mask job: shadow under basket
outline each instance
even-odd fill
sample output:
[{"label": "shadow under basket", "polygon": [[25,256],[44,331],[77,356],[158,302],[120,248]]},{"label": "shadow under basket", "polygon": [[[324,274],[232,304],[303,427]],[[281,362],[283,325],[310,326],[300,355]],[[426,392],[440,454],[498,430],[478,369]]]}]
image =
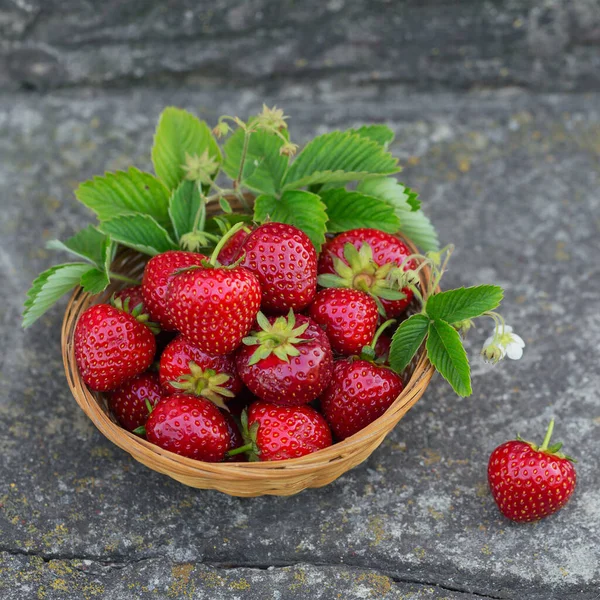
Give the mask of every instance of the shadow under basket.
[{"label": "shadow under basket", "polygon": [[[327,448],[303,457],[284,461],[243,463],[207,463],[183,457],[152,444],[120,427],[108,409],[106,399],[101,393],[91,392],[84,383],[77,369],[73,344],[75,327],[79,317],[90,305],[107,301],[114,292],[125,285],[116,282],[99,295],[93,296],[79,288],[75,290],[66,308],[62,329],[62,352],[66,376],[72,393],[78,404],[99,430],[111,441],[149,468],[166,475],[188,486],[203,489],[214,489],[233,496],[250,497],[265,495],[293,495],[305,489],[325,486],[368,458],[405,414],[422,396],[430,381],[434,371],[422,347],[402,376],[405,388],[385,413],[378,419],[356,434]],[[124,250],[117,255],[111,270],[135,278],[141,278],[148,257],[130,250]],[[423,283],[430,277],[430,269],[424,268],[420,273]]]}]

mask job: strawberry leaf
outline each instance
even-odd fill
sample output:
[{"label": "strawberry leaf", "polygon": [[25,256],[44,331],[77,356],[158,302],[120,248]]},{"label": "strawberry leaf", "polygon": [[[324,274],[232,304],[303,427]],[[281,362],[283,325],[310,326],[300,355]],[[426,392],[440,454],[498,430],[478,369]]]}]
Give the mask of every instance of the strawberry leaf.
[{"label": "strawberry leaf", "polygon": [[24,310],[22,320],[22,325],[25,329],[30,326],[48,310],[67,292],[80,283],[81,276],[90,270],[90,263],[71,263],[54,266],[40,274],[33,282],[27,294],[27,298],[24,304]]},{"label": "strawberry leaf", "polygon": [[356,133],[335,131],[315,138],[308,143],[292,164],[287,173],[283,182],[283,189],[287,190],[304,187],[309,185],[336,182],[342,183],[364,179],[377,175],[384,175],[398,172],[400,168],[397,163],[397,159],[387,152],[377,143],[366,137],[362,137]]},{"label": "strawberry leaf", "polygon": [[196,183],[188,180],[183,180],[172,194],[169,200],[169,213],[176,237],[179,241],[183,235],[193,230],[195,220],[202,203],[198,187]]},{"label": "strawberry leaf", "polygon": [[[405,186],[405,192],[408,196],[406,201],[409,206],[413,212],[418,211],[421,207],[421,203],[418,197],[418,193],[410,188]],[[404,185],[403,183],[399,185]]]},{"label": "strawberry leaf", "polygon": [[45,245],[48,249],[64,251],[74,255],[81,259],[87,260],[99,267],[103,268],[106,254],[106,246],[107,236],[99,231],[96,227],[90,225],[63,242],[59,240],[51,240]]},{"label": "strawberry leaf", "polygon": [[348,131],[369,139],[381,145],[385,149],[387,149],[394,139],[395,135],[391,129],[385,125],[381,124],[375,124],[363,126],[357,129],[352,129]]},{"label": "strawberry leaf", "polygon": [[113,240],[140,252],[151,256],[178,248],[171,238],[166,230],[162,227],[150,216],[141,214],[125,214],[105,221],[100,225],[100,229],[111,236]]},{"label": "strawberry leaf", "polygon": [[426,345],[429,360],[436,369],[450,384],[458,395],[462,397],[468,396],[472,393],[469,363],[459,333],[449,324],[441,320],[430,321]]},{"label": "strawberry leaf", "polygon": [[254,217],[256,221],[262,223],[269,220],[293,225],[305,232],[319,251],[325,240],[327,217],[324,204],[317,195],[300,190],[284,192],[280,199],[266,195],[261,195],[256,199],[254,209]]},{"label": "strawberry leaf", "polygon": [[156,174],[170,190],[174,190],[185,177],[185,172],[182,166],[186,164],[186,154],[190,156],[201,156],[205,151],[220,163],[222,159],[221,152],[206,123],[187,111],[173,107],[167,107],[161,113],[155,134],[152,152],[152,160]]},{"label": "strawberry leaf", "polygon": [[395,178],[387,177],[377,177],[360,182],[356,190],[384,201],[393,207],[399,220],[399,231],[424,251],[439,250],[439,241],[436,231],[428,217],[420,210],[414,210],[419,205],[417,196],[412,190],[397,182]]},{"label": "strawberry leaf", "polygon": [[426,312],[431,319],[442,320],[450,324],[480,316],[485,312],[493,310],[498,307],[503,297],[503,290],[499,286],[491,285],[481,285],[465,288],[463,287],[439,293],[428,298],[426,305]]},{"label": "strawberry leaf", "polygon": [[392,207],[386,203],[376,198],[352,191],[348,191],[343,188],[336,188],[321,193],[321,198],[326,207],[328,216],[327,228],[328,232],[341,232],[362,227],[371,228],[376,228],[389,233],[397,232],[399,225],[399,221]]},{"label": "strawberry leaf", "polygon": [[81,285],[85,291],[91,294],[97,294],[103,291],[108,285],[110,281],[109,277],[106,272],[96,268],[92,268],[82,275],[80,282]]},{"label": "strawberry leaf", "polygon": [[429,324],[429,320],[425,315],[419,314],[415,314],[405,321],[403,321],[395,332],[392,338],[392,342],[390,347],[389,360],[391,368],[398,373],[402,373],[410,363],[423,342],[427,334]]},{"label": "strawberry leaf", "polygon": [[96,177],[79,185],[75,193],[79,201],[96,213],[100,221],[111,219],[117,215],[137,213],[148,215],[153,218],[164,227],[170,228],[168,209],[169,192],[163,183],[150,174],[132,167],[125,171],[119,171]]},{"label": "strawberry leaf", "polygon": [[[288,157],[280,154],[280,149],[284,143],[282,139],[275,135],[266,131],[258,131],[251,134],[249,141],[241,182],[242,185],[258,193],[274,195],[280,191],[283,178],[289,162]],[[245,136],[243,130],[239,129],[227,140],[224,147],[225,157],[223,169],[228,176],[234,180],[238,177],[243,150]]]}]

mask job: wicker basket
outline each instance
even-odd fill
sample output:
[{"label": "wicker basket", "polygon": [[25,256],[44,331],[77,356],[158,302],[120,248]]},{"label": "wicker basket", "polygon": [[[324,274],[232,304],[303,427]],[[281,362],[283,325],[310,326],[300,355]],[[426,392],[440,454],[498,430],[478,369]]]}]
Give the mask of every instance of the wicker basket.
[{"label": "wicker basket", "polygon": [[[149,468],[169,476],[191,487],[217,490],[233,496],[252,497],[263,495],[293,495],[305,489],[324,486],[367,459],[410,408],[419,400],[430,382],[434,370],[422,348],[404,374],[405,387],[393,404],[381,417],[356,434],[330,447],[300,458],[283,461],[246,463],[208,463],[186,458],[160,448],[121,428],[110,414],[104,395],[90,391],[83,382],[76,365],[73,342],[75,326],[79,317],[90,305],[105,301],[124,284],[113,284],[101,295],[91,296],[80,288],[76,289],[67,306],[62,327],[62,355],[68,383],[78,404],[101,432],[110,440]],[[133,277],[141,277],[147,257],[129,250],[120,252],[112,266],[112,270]],[[425,267],[421,272],[423,282],[431,275]]]}]

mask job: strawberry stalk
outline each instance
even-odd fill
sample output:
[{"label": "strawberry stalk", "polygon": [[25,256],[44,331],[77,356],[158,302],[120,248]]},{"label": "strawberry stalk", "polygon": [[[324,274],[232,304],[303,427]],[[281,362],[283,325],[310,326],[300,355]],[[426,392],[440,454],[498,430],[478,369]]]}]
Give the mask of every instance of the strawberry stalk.
[{"label": "strawberry stalk", "polygon": [[256,440],[259,426],[258,422],[253,423],[252,426],[248,427],[248,419],[247,410],[244,410],[240,417],[242,437],[245,443],[244,445],[228,451],[225,456],[228,458],[244,453],[246,453],[250,462],[255,462],[259,461],[260,450],[257,445]]},{"label": "strawberry stalk", "polygon": [[141,284],[141,281],[139,280],[134,279],[121,274],[110,271],[109,274],[109,278],[112,280],[120,281],[131,284],[132,285],[136,285],[136,286]]},{"label": "strawberry stalk", "polygon": [[566,455],[560,451],[563,445],[562,442],[550,445],[550,440],[554,431],[555,420],[552,418],[547,429],[543,442],[539,446],[533,443],[528,442],[517,436],[517,440],[527,443],[533,450],[545,453],[562,459],[566,459],[572,462],[578,462],[571,457]]},{"label": "strawberry stalk", "polygon": [[394,319],[389,319],[382,324],[377,330],[373,338],[372,342],[368,345],[363,347],[360,354],[360,358],[372,362],[375,360],[376,356],[375,351],[375,347],[380,337],[384,330],[392,324],[397,321]]},{"label": "strawberry stalk", "polygon": [[541,452],[547,451],[549,447],[549,443],[553,432],[555,422],[554,419],[551,419],[544,440],[542,444],[539,448],[539,451],[543,451]]},{"label": "strawberry stalk", "polygon": [[[219,254],[229,239],[230,239],[239,231],[247,225],[243,222],[240,222],[231,227],[231,228],[220,240],[215,248],[212,253],[210,259],[206,262],[211,266],[219,266],[218,259]],[[234,265],[230,265],[230,267],[237,266],[235,263]]]}]

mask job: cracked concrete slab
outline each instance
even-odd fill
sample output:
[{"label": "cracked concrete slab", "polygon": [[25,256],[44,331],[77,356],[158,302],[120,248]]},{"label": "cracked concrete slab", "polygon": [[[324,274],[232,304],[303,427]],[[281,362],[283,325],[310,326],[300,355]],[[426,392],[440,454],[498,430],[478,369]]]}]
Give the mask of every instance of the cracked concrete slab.
[{"label": "cracked concrete slab", "polygon": [[114,600],[145,599],[160,600],[192,598],[196,600],[304,600],[308,598],[316,600],[359,600],[375,598],[383,600],[473,600],[492,598],[446,589],[442,586],[399,581],[373,570],[340,566],[320,566],[302,564],[280,567],[221,567],[191,563],[175,564],[168,560],[158,559],[145,559],[132,564],[102,564],[87,560],[53,560],[45,562],[36,557],[1,556],[0,564],[13,578],[10,588],[0,581],[0,589],[5,600],[19,600],[37,589],[38,596],[48,600],[61,600],[75,597],[87,600],[100,597]]},{"label": "cracked concrete slab", "polygon": [[[308,589],[314,597],[459,598],[472,596],[536,600],[594,599],[600,592],[600,504],[598,499],[600,414],[598,363],[600,357],[598,303],[600,280],[596,257],[600,249],[600,97],[596,95],[530,95],[511,90],[463,95],[410,93],[404,87],[366,86],[349,92],[330,86],[293,84],[274,89],[266,85],[244,90],[221,88],[117,91],[79,90],[40,96],[33,94],[0,94],[0,276],[2,281],[0,369],[0,546],[4,553],[0,567],[0,584],[17,599],[48,593],[47,598],[80,598],[84,583],[79,574],[60,576],[67,590],[52,590],[53,561],[69,566],[87,560],[96,565],[92,579],[119,598],[130,588],[158,579],[165,597],[176,576],[168,571],[188,564],[197,598],[213,597],[206,581],[217,572],[221,592],[232,598],[295,598],[287,594],[300,568],[310,574]],[[329,486],[290,498],[241,499],[189,489],[136,463],[101,436],[72,400],[63,377],[59,344],[61,310],[55,310],[25,334],[17,326],[23,295],[34,276],[59,258],[43,249],[45,239],[67,236],[91,218],[85,208],[77,206],[71,192],[79,180],[133,163],[147,169],[154,121],[166,103],[190,108],[213,123],[220,112],[248,114],[264,101],[285,107],[293,136],[301,142],[317,132],[385,120],[398,133],[393,148],[405,166],[402,179],[417,189],[444,242],[458,246],[447,280],[449,287],[496,281],[507,289],[502,313],[528,342],[524,360],[488,369],[475,356],[487,332],[482,327],[470,340],[475,395],[462,401],[437,377],[421,400],[367,462]],[[534,525],[517,526],[501,518],[486,488],[486,458],[495,445],[513,436],[540,437],[551,415],[558,417],[556,435],[578,459],[579,487],[570,505],[558,515]],[[367,579],[371,573],[391,580],[387,595],[373,595]],[[229,584],[245,577],[256,588],[229,590]]]}]

